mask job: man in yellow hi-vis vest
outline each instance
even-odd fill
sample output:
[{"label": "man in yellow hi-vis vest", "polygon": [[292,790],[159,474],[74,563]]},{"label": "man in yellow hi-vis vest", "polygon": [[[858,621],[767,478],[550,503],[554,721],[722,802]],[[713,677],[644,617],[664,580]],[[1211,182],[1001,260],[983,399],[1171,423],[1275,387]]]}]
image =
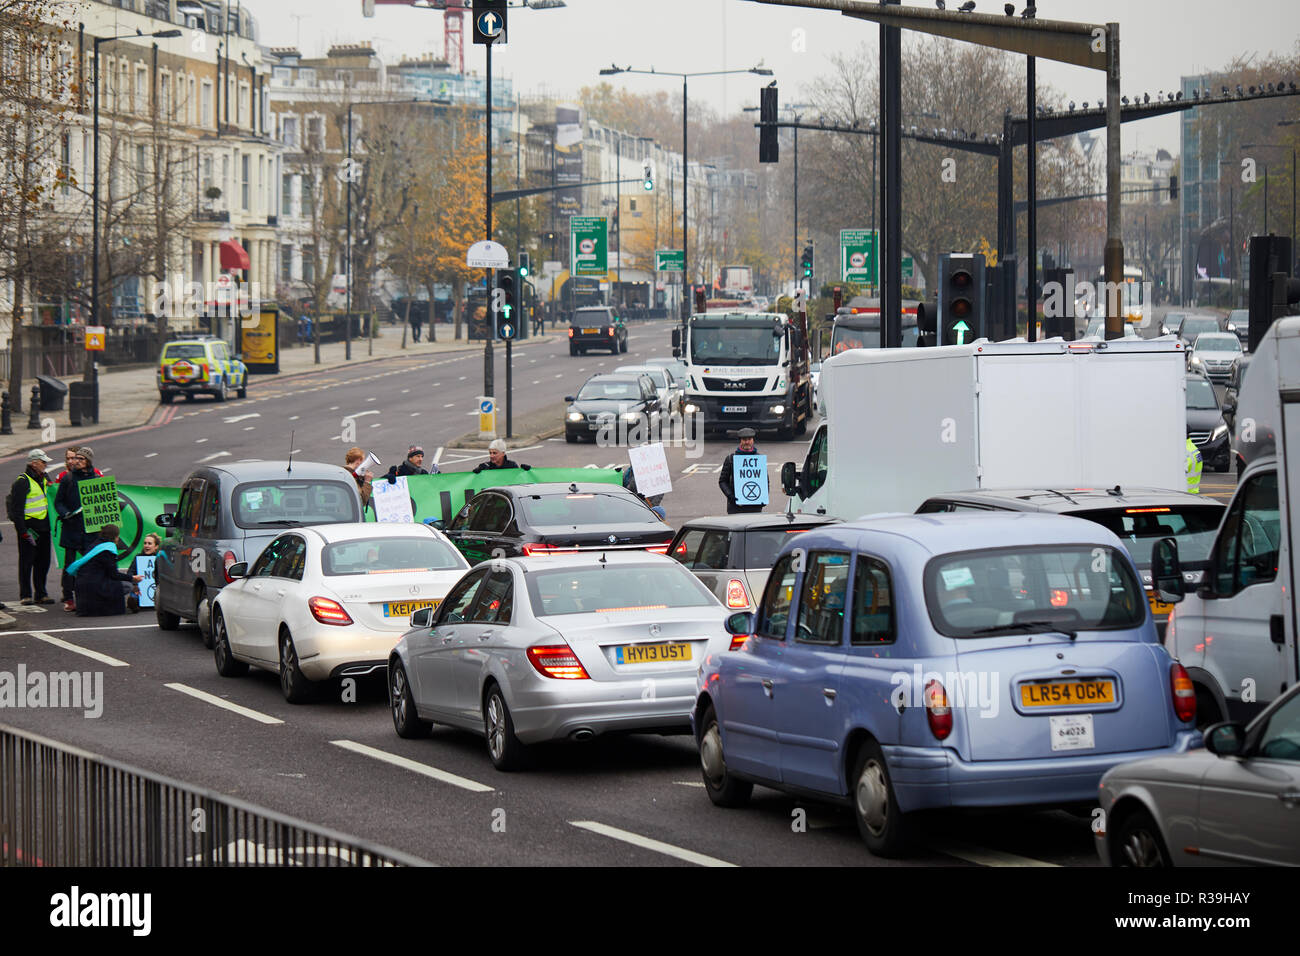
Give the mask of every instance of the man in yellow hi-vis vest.
[{"label": "man in yellow hi-vis vest", "polygon": [[7,502],[9,510],[8,517],[13,522],[18,539],[20,588],[20,604],[52,604],[54,600],[48,597],[46,581],[51,557],[51,530],[48,514],[46,463],[52,461],[40,448],[29,451],[26,470],[17,479],[11,489]]},{"label": "man in yellow hi-vis vest", "polygon": [[1187,492],[1198,495],[1203,465],[1202,454],[1189,436],[1186,442],[1186,468]]}]

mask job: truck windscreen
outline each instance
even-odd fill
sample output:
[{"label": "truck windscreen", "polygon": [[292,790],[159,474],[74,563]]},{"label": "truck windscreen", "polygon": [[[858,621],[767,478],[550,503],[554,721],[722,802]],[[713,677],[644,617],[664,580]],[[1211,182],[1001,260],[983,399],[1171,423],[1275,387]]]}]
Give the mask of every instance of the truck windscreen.
[{"label": "truck windscreen", "polygon": [[776,365],[780,359],[782,336],[774,334],[772,325],[732,325],[696,325],[692,327],[690,352],[692,363],[699,365]]}]

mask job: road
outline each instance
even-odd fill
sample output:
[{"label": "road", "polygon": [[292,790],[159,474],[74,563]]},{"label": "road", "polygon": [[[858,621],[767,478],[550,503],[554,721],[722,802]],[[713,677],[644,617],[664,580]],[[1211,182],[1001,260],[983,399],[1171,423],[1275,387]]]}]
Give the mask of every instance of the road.
[{"label": "road", "polygon": [[[382,680],[359,685],[355,702],[337,698],[298,707],[284,702],[274,675],[256,672],[239,679],[221,679],[193,626],[161,633],[149,616],[79,620],[55,608],[15,608],[16,629],[0,633],[0,670],[102,672],[104,685],[103,713],[94,719],[66,710],[5,709],[5,722],[148,769],[447,865],[868,865],[1096,865],[1088,819],[1062,811],[941,813],[922,818],[916,854],[904,861],[877,860],[863,847],[850,812],[762,790],[745,810],[714,809],[702,789],[695,750],[689,738],[631,737],[539,748],[529,771],[504,775],[493,770],[480,737],[438,727],[430,740],[401,741],[393,730]],[[449,470],[469,468],[484,455],[448,446],[473,425],[482,372],[480,351],[436,358],[404,358],[277,381],[255,378],[245,401],[181,404],[167,424],[95,440],[96,463],[124,482],[175,485],[199,462],[296,456],[341,462],[345,418],[356,421],[356,444],[375,450],[386,464],[399,461],[410,443],[419,442]],[[588,375],[667,352],[668,325],[659,322],[632,329],[627,355],[569,357],[565,343],[521,346],[516,352],[517,416],[553,407],[558,425],[563,395],[572,394]],[[733,443],[718,441],[667,449],[675,487],[666,502],[671,523],[721,510],[715,470]],[[511,454],[535,465],[613,465],[627,462],[624,449],[567,444],[560,437]],[[802,461],[807,440],[759,443],[775,473],[784,459]],[[1209,493],[1231,494],[1231,476],[1205,475]],[[3,547],[0,580],[15,580],[13,548]],[[498,394],[505,377],[497,367]]]}]

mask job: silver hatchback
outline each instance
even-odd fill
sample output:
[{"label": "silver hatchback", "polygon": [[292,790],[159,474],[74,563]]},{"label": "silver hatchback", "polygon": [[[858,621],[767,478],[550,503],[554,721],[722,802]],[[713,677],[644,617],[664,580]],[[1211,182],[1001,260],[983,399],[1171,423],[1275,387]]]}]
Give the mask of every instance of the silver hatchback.
[{"label": "silver hatchback", "polygon": [[527,745],[561,739],[583,740],[611,732],[688,733],[698,665],[709,654],[726,653],[732,641],[723,624],[729,613],[694,575],[669,557],[643,553],[590,552],[577,555],[496,560],[475,566],[453,587],[436,612],[418,612],[389,659],[389,695],[395,729],[402,738],[425,736],[435,722],[484,734],[492,763],[501,771],[521,766]]}]

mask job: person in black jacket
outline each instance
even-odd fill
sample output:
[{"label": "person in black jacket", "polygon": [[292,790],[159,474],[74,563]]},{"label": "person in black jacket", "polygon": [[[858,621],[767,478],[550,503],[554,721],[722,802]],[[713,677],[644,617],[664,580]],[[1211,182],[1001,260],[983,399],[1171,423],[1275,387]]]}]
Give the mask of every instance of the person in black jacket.
[{"label": "person in black jacket", "polygon": [[476,475],[484,470],[509,469],[517,468],[526,471],[532,470],[530,465],[517,463],[507,457],[505,441],[496,438],[489,445],[489,460],[476,466],[473,471]]},{"label": "person in black jacket", "polygon": [[405,460],[396,470],[396,476],[409,476],[414,475],[437,474],[439,470],[436,464],[432,465],[431,469],[427,470],[422,467],[425,455],[424,449],[417,445],[411,445]]},{"label": "person in black jacket", "polygon": [[734,458],[736,454],[751,455],[756,454],[755,441],[755,431],[751,428],[741,428],[738,434],[739,439],[738,448],[725,458],[719,476],[719,486],[726,497],[728,514],[741,513],[759,513],[763,511],[763,505],[742,505],[737,503],[734,482]]},{"label": "person in black jacket", "polygon": [[51,530],[48,512],[47,488],[49,483],[45,465],[52,461],[40,448],[29,451],[25,472],[16,479],[9,496],[10,512],[8,516],[13,523],[17,534],[19,554],[20,604],[52,604],[54,599],[47,597],[47,579],[51,553]]},{"label": "person in black jacket", "polygon": [[96,542],[81,559],[72,563],[68,568],[75,580],[76,612],[80,616],[122,615],[126,613],[126,592],[122,582],[138,583],[143,577],[117,567],[120,528],[109,524],[99,531]]},{"label": "person in black jacket", "polygon": [[93,450],[88,446],[80,446],[70,460],[71,470],[61,476],[55,500],[55,510],[60,523],[60,534],[58,546],[64,549],[64,570],[61,583],[65,611],[72,612],[76,610],[73,576],[67,570],[78,556],[85,553],[94,542],[85,533],[79,487],[81,482],[94,479],[97,475],[93,465]]}]

